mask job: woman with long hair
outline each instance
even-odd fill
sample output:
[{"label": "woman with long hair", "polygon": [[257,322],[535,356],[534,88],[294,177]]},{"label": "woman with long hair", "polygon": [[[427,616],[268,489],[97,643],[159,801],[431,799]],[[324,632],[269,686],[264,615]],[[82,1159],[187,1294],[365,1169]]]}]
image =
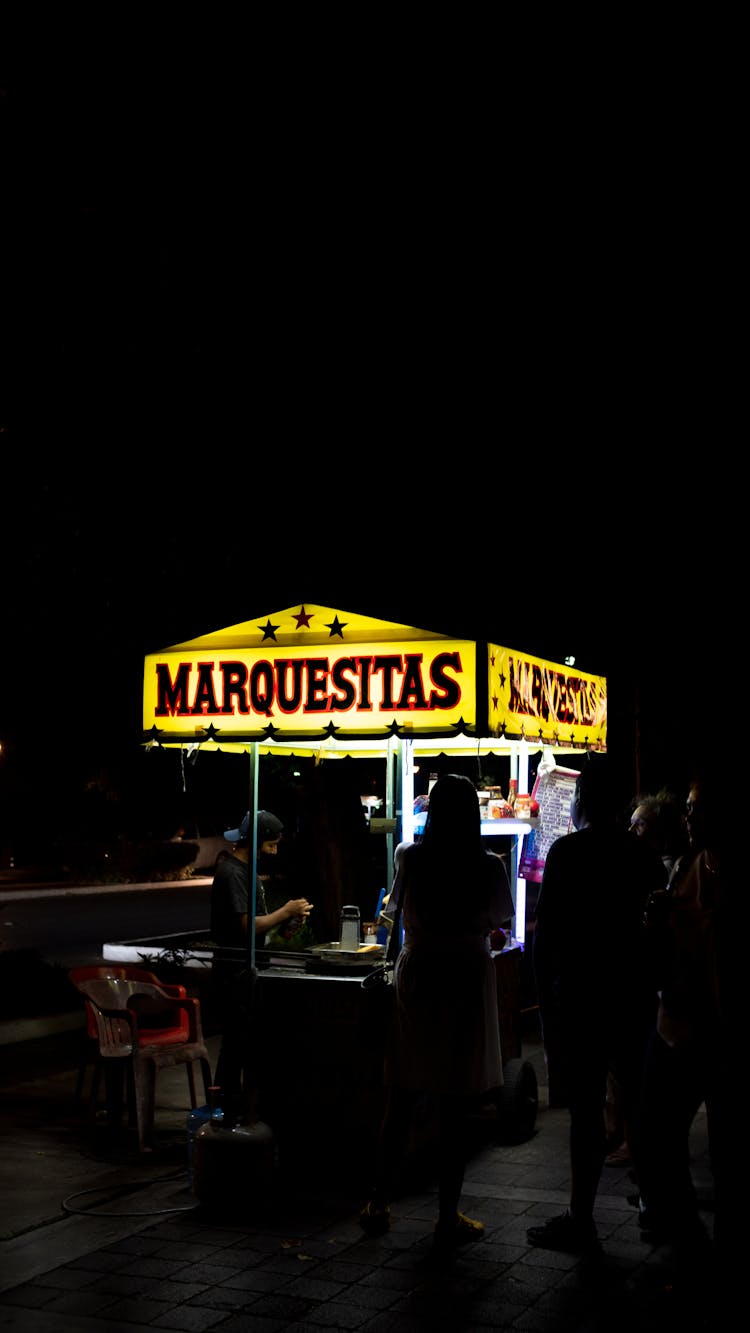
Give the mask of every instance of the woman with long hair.
[{"label": "woman with long hair", "polygon": [[369,1235],[385,1233],[390,1224],[390,1195],[407,1146],[416,1101],[427,1095],[436,1098],[439,1110],[438,1151],[438,1219],[435,1231],[435,1244],[448,1249],[482,1237],[484,1225],[458,1211],[465,1169],[469,1113],[480,1097],[503,1083],[495,970],[489,946],[490,932],[507,924],[515,913],[503,859],[483,848],[478,796],[470,779],[450,773],[438,779],[431,792],[423,838],[419,844],[401,844],[395,853],[396,876],[389,907],[395,913],[397,934],[399,906],[405,939],[395,963],[393,1013],[384,1062],[386,1105],[376,1158],[376,1178],[372,1197],[360,1215],[361,1226]]}]

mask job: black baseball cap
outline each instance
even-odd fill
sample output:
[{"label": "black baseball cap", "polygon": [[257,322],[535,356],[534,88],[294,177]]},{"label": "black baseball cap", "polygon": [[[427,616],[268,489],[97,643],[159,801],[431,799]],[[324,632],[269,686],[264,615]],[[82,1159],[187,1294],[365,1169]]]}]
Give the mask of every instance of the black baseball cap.
[{"label": "black baseball cap", "polygon": [[[283,825],[279,819],[269,811],[259,810],[257,814],[256,823],[258,843],[278,839],[283,831]],[[223,836],[229,843],[246,843],[249,839],[250,823],[251,815],[249,810],[237,828],[226,830]]]}]

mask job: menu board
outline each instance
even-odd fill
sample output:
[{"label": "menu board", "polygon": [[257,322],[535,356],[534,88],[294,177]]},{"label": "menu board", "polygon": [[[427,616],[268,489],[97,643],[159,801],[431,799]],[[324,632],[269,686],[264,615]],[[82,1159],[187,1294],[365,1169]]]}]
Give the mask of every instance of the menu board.
[{"label": "menu board", "polygon": [[535,828],[525,837],[519,867],[519,876],[536,883],[541,882],[548,849],[556,839],[570,832],[570,804],[579,770],[556,767],[552,771],[539,773],[535,781],[532,795],[539,803],[539,826]]}]

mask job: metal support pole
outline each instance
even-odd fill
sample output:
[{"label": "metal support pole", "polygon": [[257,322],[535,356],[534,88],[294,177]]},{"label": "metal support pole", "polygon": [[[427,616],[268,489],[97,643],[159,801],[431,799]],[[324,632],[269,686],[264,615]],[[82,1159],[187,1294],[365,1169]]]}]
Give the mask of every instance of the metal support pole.
[{"label": "metal support pole", "polygon": [[[385,815],[386,819],[394,819],[394,790],[398,784],[397,759],[396,738],[390,736],[387,743],[386,760],[386,802]],[[394,874],[394,857],[395,847],[393,833],[386,833],[386,894],[390,894],[393,886]]]},{"label": "metal support pole", "polygon": [[255,965],[256,937],[255,924],[257,905],[257,870],[258,858],[257,825],[259,763],[258,742],[252,742],[250,746],[249,807],[251,823],[252,853],[250,860],[250,919],[248,925],[248,935],[250,962],[251,970]]}]

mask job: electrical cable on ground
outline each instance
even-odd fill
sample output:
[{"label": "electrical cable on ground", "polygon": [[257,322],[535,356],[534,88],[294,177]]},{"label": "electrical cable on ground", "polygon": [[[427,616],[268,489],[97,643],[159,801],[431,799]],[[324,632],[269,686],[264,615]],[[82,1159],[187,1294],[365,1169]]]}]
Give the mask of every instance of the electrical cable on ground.
[{"label": "electrical cable on ground", "polygon": [[75,1215],[118,1218],[133,1217],[149,1217],[167,1214],[194,1211],[198,1206],[197,1201],[191,1205],[165,1208],[141,1212],[116,1212],[98,1211],[93,1208],[75,1208],[70,1201],[87,1195],[113,1191],[123,1194],[133,1193],[148,1186],[177,1180],[184,1179],[184,1172],[151,1180],[101,1186],[75,1192],[62,1200],[61,1205],[64,1212]]}]

